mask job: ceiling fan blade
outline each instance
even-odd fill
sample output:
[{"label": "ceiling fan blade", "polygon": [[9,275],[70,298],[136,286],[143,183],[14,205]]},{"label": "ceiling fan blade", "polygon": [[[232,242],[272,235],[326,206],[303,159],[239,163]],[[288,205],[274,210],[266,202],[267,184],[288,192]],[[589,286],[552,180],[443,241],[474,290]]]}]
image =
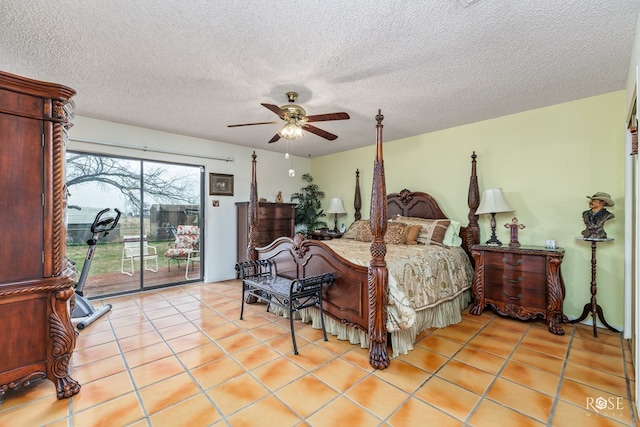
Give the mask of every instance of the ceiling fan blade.
[{"label": "ceiling fan blade", "polygon": [[309,122],[328,121],[339,120],[343,120],[350,119],[350,115],[345,112],[336,112],[338,113],[333,113],[314,115],[306,116],[306,121]]},{"label": "ceiling fan blade", "polygon": [[228,125],[228,127],[233,127],[250,126],[255,125],[272,124],[276,124],[280,122],[258,122],[256,123],[237,124],[232,125]]},{"label": "ceiling fan blade", "polygon": [[280,138],[280,136],[277,132],[272,138],[272,139],[268,141],[268,143],[272,143],[278,141]]},{"label": "ceiling fan blade", "polygon": [[302,128],[308,131],[328,140],[334,140],[338,138],[338,136],[318,128],[312,125],[306,124],[302,124]]},{"label": "ceiling fan blade", "polygon": [[260,104],[270,110],[276,114],[282,119],[284,119],[284,112],[278,106],[271,104],[262,103]]}]

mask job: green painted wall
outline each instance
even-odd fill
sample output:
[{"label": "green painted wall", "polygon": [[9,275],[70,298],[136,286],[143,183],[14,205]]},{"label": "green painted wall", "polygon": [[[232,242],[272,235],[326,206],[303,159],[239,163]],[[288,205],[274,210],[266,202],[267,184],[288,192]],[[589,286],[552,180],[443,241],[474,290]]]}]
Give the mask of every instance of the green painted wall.
[{"label": "green painted wall", "polygon": [[[598,300],[609,323],[618,327],[623,326],[624,206],[625,91],[611,93],[385,143],[384,153],[387,193],[398,192],[404,188],[432,193],[447,215],[462,222],[467,222],[467,191],[469,180],[471,152],[476,151],[480,191],[494,187],[502,187],[508,200],[517,212],[497,215],[497,236],[503,242],[509,242],[509,232],[502,226],[515,216],[527,227],[519,232],[521,244],[543,246],[546,239],[554,239],[566,250],[562,271],[566,286],[564,313],[571,318],[577,318],[590,298],[591,264],[591,248],[589,243],[576,240],[584,226],[580,214],[589,207],[586,196],[599,191],[610,193],[617,204],[611,210],[617,217],[606,224],[605,229],[614,242],[598,244],[597,264]],[[333,197],[343,197],[348,214],[339,218],[339,223],[350,224],[353,219],[353,202],[356,168],[360,169],[360,182],[363,206],[363,219],[369,218],[369,210],[375,138],[375,121],[372,113],[371,124],[371,146],[312,159],[311,170],[314,180],[326,194],[325,205]],[[489,215],[480,217],[482,243],[490,237]],[[394,126],[393,120],[382,122],[387,129]]]}]

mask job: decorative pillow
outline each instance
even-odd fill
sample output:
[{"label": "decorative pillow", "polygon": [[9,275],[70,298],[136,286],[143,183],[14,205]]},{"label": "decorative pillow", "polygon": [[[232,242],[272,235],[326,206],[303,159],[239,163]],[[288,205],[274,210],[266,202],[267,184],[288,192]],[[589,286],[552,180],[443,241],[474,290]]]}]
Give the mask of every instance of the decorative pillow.
[{"label": "decorative pillow", "polygon": [[[385,243],[390,244],[404,244],[406,241],[406,237],[409,225],[401,222],[388,222],[387,229],[384,238]],[[373,242],[373,235],[370,228],[369,220],[362,220],[356,228],[356,231],[354,240],[362,242]]]},{"label": "decorative pillow", "polygon": [[461,246],[462,242],[462,238],[460,236],[460,222],[452,220],[446,232],[444,237],[443,244],[447,246]]},{"label": "decorative pillow", "polygon": [[418,244],[417,239],[421,229],[421,225],[417,224],[413,224],[415,225],[408,225],[407,230],[406,239],[405,243],[408,245],[416,245]]},{"label": "decorative pillow", "polygon": [[442,246],[445,234],[448,227],[450,223],[450,220],[439,219],[441,220],[428,220],[429,222],[427,225],[423,224],[418,238],[418,242],[429,245],[435,245]]},{"label": "decorative pillow", "polygon": [[400,222],[389,222],[387,225],[387,229],[384,238],[385,244],[405,244],[407,237],[407,233],[409,226],[408,224]]},{"label": "decorative pillow", "polygon": [[355,239],[360,227],[362,227],[364,223],[368,228],[369,222],[368,220],[357,220],[359,221],[354,221],[343,235],[342,238],[351,239]]},{"label": "decorative pillow", "polygon": [[373,240],[373,236],[370,229],[369,221],[367,220],[365,221],[361,221],[362,223],[357,229],[355,240],[357,241],[364,242],[372,242]]},{"label": "decorative pillow", "polygon": [[398,215],[393,218],[394,222],[404,222],[411,225],[421,225],[421,229],[417,241],[421,244],[429,244],[442,246],[445,234],[450,222],[448,219],[427,219],[402,216]]}]

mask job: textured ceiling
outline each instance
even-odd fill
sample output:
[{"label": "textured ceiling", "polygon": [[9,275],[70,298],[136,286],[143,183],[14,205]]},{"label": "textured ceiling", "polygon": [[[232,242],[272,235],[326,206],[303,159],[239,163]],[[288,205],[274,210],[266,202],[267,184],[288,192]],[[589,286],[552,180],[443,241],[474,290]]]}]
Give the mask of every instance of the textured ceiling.
[{"label": "textured ceiling", "polygon": [[179,1],[157,0],[1,0],[0,5],[0,70],[66,85],[76,89],[76,114],[213,140],[285,152],[285,140],[266,144],[279,128],[275,125],[229,128],[229,124],[278,120],[276,116],[259,103],[286,104],[285,91],[299,91],[298,103],[311,115],[341,111],[349,112],[352,120],[316,123],[319,127],[340,136],[331,142],[309,133],[292,145],[294,155],[316,156],[374,144],[374,117],[379,107],[385,116],[385,140],[393,140],[527,110],[624,89],[640,6],[639,0],[586,1],[582,0],[480,0],[465,8],[459,0],[387,0],[382,2],[327,0]]}]

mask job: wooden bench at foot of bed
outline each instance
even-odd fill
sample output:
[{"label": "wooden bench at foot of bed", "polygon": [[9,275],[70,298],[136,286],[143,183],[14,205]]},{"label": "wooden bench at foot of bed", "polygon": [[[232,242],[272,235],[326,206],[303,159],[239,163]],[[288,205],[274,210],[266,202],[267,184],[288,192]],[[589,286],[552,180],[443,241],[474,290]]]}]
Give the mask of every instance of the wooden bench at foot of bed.
[{"label": "wooden bench at foot of bed", "polygon": [[267,302],[267,311],[271,305],[287,310],[290,323],[290,328],[293,345],[294,354],[298,354],[293,323],[293,313],[300,310],[311,307],[319,308],[322,321],[322,329],[324,341],[328,340],[324,323],[323,310],[323,288],[332,284],[334,279],[332,273],[326,273],[298,279],[289,279],[274,274],[272,261],[266,260],[258,260],[238,263],[234,266],[239,273],[242,281],[242,297],[240,321],[243,317],[245,300],[248,295]]}]

